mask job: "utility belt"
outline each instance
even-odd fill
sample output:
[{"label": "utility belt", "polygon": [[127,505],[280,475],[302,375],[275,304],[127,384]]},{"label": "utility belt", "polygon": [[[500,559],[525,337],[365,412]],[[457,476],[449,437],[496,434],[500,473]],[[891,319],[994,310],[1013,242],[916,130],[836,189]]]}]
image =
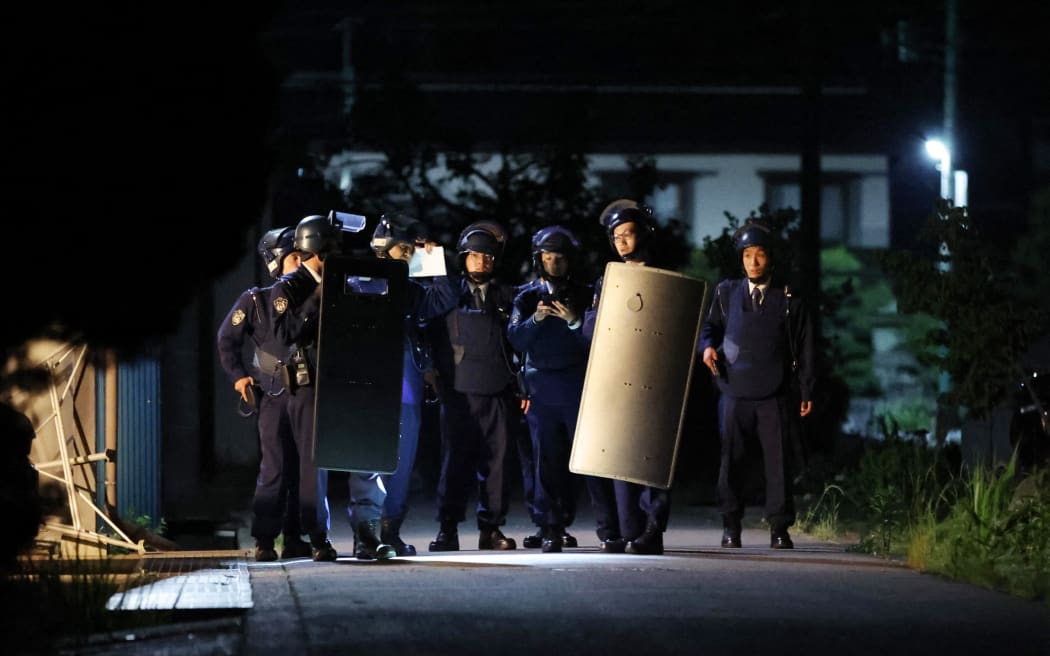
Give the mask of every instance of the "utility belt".
[{"label": "utility belt", "polygon": [[291,361],[281,366],[278,370],[284,387],[290,392],[294,393],[297,389],[314,385],[316,378],[316,368],[314,364],[314,359],[311,347],[302,347],[295,350],[291,357]]}]

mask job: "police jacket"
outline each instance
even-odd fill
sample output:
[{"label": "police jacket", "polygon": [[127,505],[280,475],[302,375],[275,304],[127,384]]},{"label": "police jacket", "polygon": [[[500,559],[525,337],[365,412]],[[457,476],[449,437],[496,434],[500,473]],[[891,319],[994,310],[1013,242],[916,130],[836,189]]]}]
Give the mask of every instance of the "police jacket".
[{"label": "police jacket", "polygon": [[432,358],[431,349],[427,335],[420,321],[420,313],[425,296],[425,287],[411,279],[407,287],[408,305],[405,315],[404,327],[405,339],[402,379],[402,404],[413,405],[423,402],[424,373],[432,367]]},{"label": "police jacket", "polygon": [[435,367],[439,377],[439,393],[448,387],[462,393],[493,395],[507,392],[515,378],[515,356],[506,336],[515,289],[492,280],[488,283],[482,309],[474,309],[472,291],[465,277],[437,276],[426,293],[420,318],[427,327],[431,342]]},{"label": "police jacket", "polygon": [[[533,402],[560,405],[579,403],[586,371],[590,340],[585,338],[581,330],[584,310],[589,306],[593,295],[590,286],[570,281],[559,288],[552,291],[547,283],[540,279],[520,287],[514,303],[507,335],[513,348],[524,355],[524,375],[529,397]],[[578,313],[580,325],[572,329],[567,322],[557,317],[548,317],[539,322],[535,321],[535,312],[540,300],[552,297],[566,303]]]},{"label": "police jacket", "polygon": [[282,276],[271,288],[268,311],[273,339],[273,343],[279,352],[271,354],[279,356],[291,350],[301,349],[313,366],[318,335],[318,325],[320,305],[320,291],[318,282],[305,264],[301,264],[294,272]]},{"label": "police jacket", "polygon": [[[288,350],[282,351],[282,347],[276,343],[269,325],[268,307],[271,288],[252,287],[240,295],[220,325],[217,334],[217,346],[220,363],[232,384],[242,378],[250,376],[267,392],[277,394],[284,388],[277,368],[287,361]],[[251,359],[246,358],[245,348],[249,344],[254,350]]]},{"label": "police jacket", "polygon": [[806,306],[800,298],[787,292],[788,288],[774,280],[766,289],[763,302],[757,311],[751,310],[748,281],[742,278],[722,281],[716,286],[710,309],[701,329],[700,349],[713,348],[719,351],[719,362],[723,372],[719,379],[720,389],[731,397],[741,399],[764,399],[785,393],[793,377],[797,381],[801,401],[812,400],[814,384],[814,360],[811,321]]}]

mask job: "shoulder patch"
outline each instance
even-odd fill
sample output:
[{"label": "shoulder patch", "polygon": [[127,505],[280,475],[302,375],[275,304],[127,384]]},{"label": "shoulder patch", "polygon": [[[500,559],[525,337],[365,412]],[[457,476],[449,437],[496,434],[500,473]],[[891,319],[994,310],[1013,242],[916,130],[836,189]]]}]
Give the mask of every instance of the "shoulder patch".
[{"label": "shoulder patch", "polygon": [[283,297],[278,297],[273,300],[273,307],[279,314],[283,314],[287,310],[288,304],[287,298]]},{"label": "shoulder patch", "polygon": [[231,322],[233,326],[238,326],[243,322],[246,317],[246,313],[242,309],[238,308],[234,313],[231,318]]}]

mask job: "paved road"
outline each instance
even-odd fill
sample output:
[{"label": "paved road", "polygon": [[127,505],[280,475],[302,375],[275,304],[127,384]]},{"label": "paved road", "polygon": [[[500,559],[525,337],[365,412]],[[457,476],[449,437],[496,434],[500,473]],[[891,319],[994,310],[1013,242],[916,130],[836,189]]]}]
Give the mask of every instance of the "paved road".
[{"label": "paved road", "polygon": [[[997,654],[1050,656],[1050,607],[912,571],[902,565],[851,553],[844,546],[816,542],[799,535],[795,551],[770,551],[767,532],[757,528],[744,530],[744,549],[727,551],[717,546],[720,533],[710,509],[679,507],[671,520],[665,556],[600,555],[592,531],[577,530],[582,547],[559,554],[477,552],[474,531],[461,533],[463,552],[431,555],[425,549],[436,528],[427,512],[417,511],[406,525],[406,537],[420,549],[420,556],[381,563],[358,561],[350,557],[352,537],[338,522],[332,538],[342,556],[336,563],[314,563],[307,560],[249,565],[254,606],[239,618],[187,627],[180,633],[79,652],[87,654],[288,654],[495,655],[798,654]],[[531,530],[517,517],[505,531],[520,541]]]}]

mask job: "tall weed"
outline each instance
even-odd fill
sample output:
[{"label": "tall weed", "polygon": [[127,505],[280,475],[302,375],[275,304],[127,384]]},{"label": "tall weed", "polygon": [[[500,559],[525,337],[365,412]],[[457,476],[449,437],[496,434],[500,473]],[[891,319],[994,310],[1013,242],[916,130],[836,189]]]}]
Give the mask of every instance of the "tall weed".
[{"label": "tall weed", "polygon": [[901,436],[893,419],[882,418],[884,438],[880,441],[869,443],[858,463],[855,471],[846,474],[843,481],[845,497],[850,502],[849,513],[861,526],[860,550],[883,556],[898,556],[905,552],[911,535],[927,516],[939,517],[943,510],[944,500],[951,492],[954,482],[952,471],[956,466],[957,455],[942,448],[931,448],[923,435]]},{"label": "tall weed", "polygon": [[927,544],[915,552],[924,554],[921,569],[1026,598],[1050,601],[1050,484],[1046,470],[1036,470],[1027,475],[1019,474],[1015,455],[1008,464],[997,467],[978,467],[971,471],[947,517],[921,537]]}]

